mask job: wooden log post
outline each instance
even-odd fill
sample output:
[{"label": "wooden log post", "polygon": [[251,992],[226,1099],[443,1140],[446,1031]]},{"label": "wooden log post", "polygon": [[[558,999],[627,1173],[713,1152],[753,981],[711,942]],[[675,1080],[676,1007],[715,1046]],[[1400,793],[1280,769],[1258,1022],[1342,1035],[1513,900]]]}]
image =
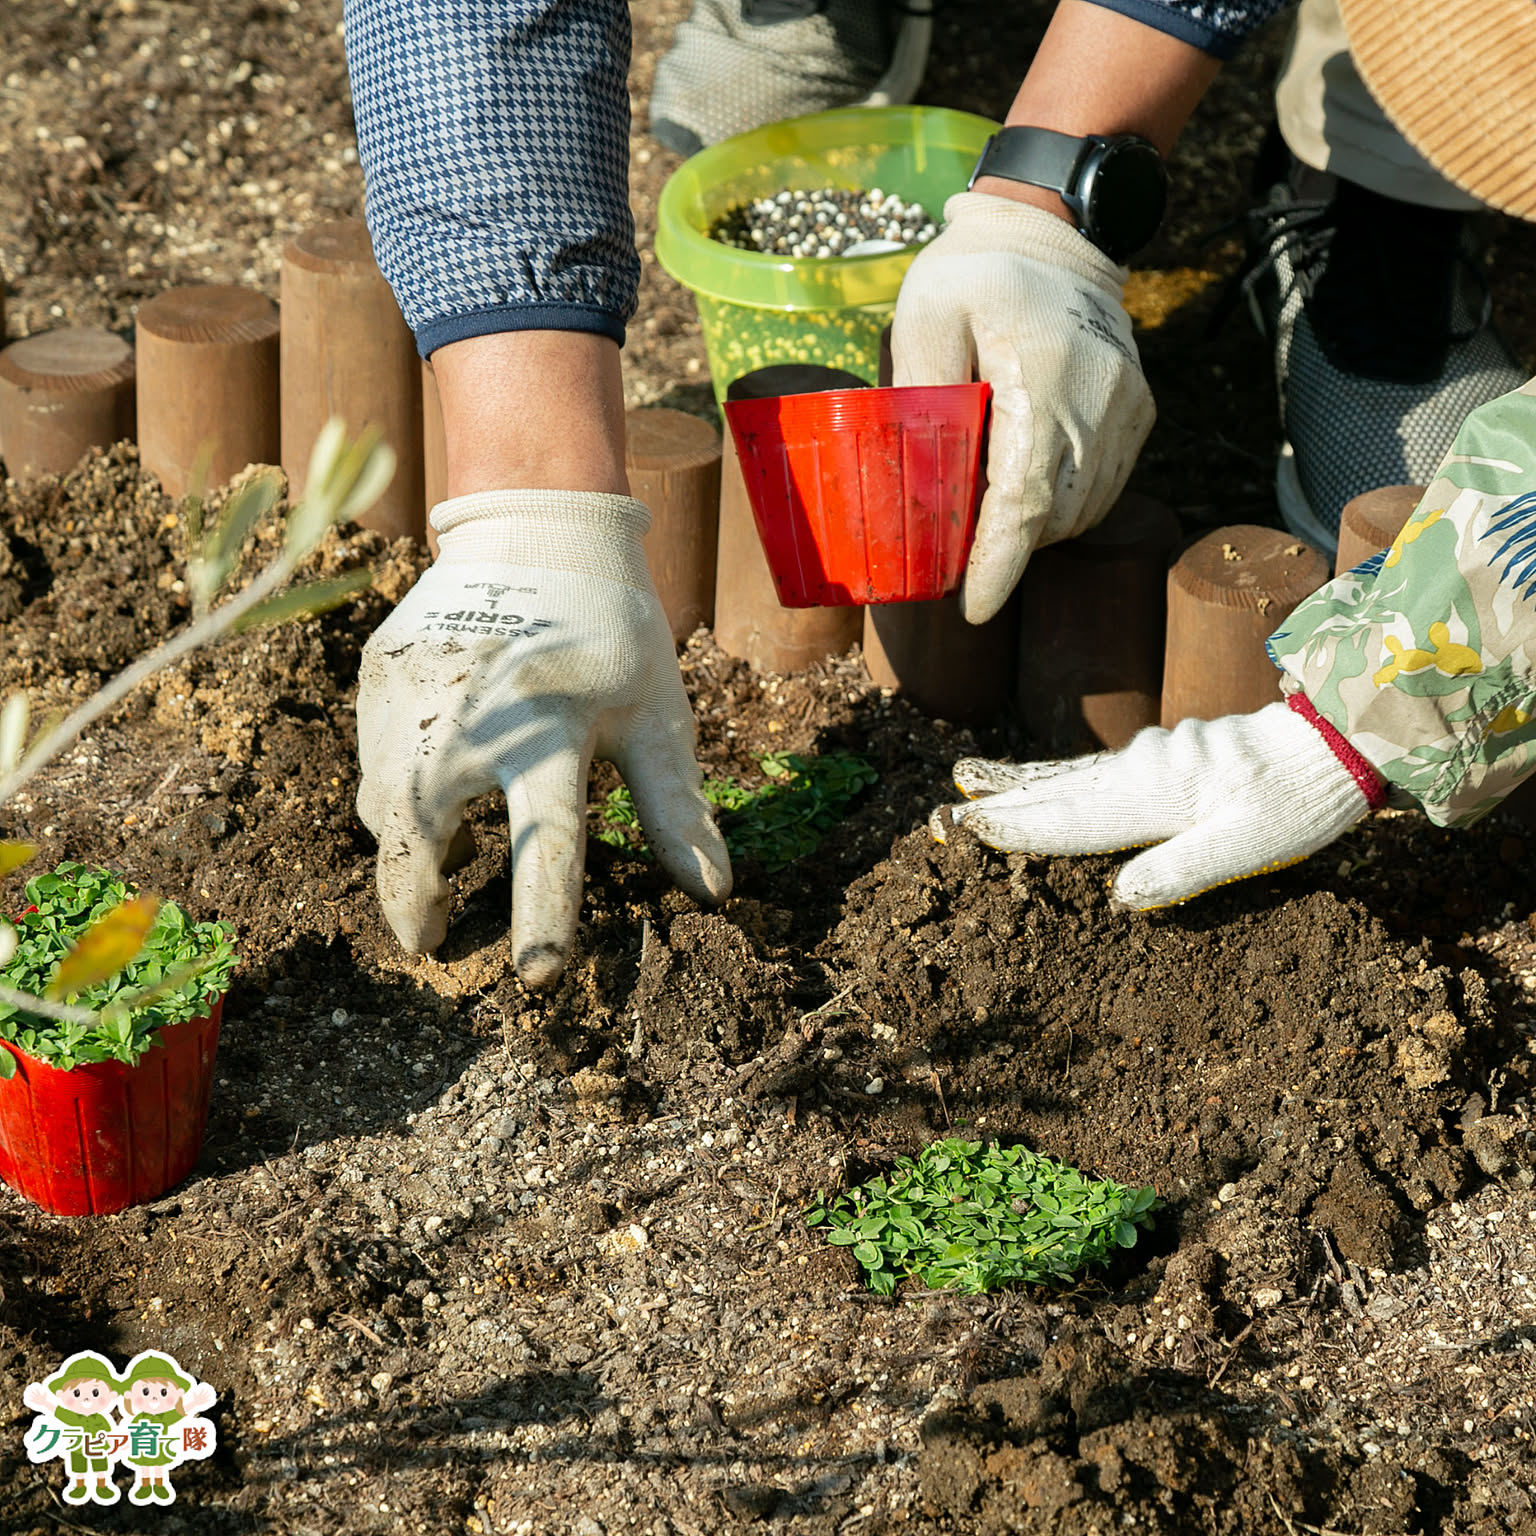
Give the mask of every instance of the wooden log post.
[{"label": "wooden log post", "polygon": [[425,535],[430,552],[435,559],[438,552],[437,535],[429,520],[432,509],[447,497],[446,439],[439,393],[430,359],[422,359],[421,366],[424,495]]},{"label": "wooden log post", "polygon": [[280,463],[279,364],[279,319],[277,305],[258,291],[233,285],[194,285],[167,290],[141,305],[136,321],[137,421],[141,462],[171,497],[186,495],[200,452],[211,452],[207,473],[208,488],[222,485],[250,463]]},{"label": "wooden log post", "polygon": [[[6,305],[7,291],[3,276],[0,276],[0,346],[3,346],[6,333]],[[3,460],[5,452],[3,423],[0,423],[0,460]]]},{"label": "wooden log post", "polygon": [[321,429],[332,415],[344,419],[351,436],[373,424],[396,453],[396,473],[382,496],[357,521],[389,538],[425,538],[421,368],[411,331],[375,261],[366,224],[358,217],[320,223],[290,240],[284,252],[281,275],[281,452],[292,500],[302,494],[310,453]]},{"label": "wooden log post", "polygon": [[1418,504],[1426,487],[1415,485],[1395,485],[1378,488],[1355,497],[1347,503],[1341,515],[1338,545],[1334,568],[1335,575],[1343,574],[1371,556],[1389,547]]},{"label": "wooden log post", "polygon": [[864,661],[873,683],[894,690],[926,715],[959,723],[981,723],[1004,713],[1013,703],[1021,607],[1016,591],[991,620],[973,626],[962,617],[958,594],[931,601],[871,605],[865,608],[862,637]]},{"label": "wooden log post", "polygon": [[100,328],[62,328],[12,342],[0,354],[0,435],[8,474],[23,482],[44,474],[67,474],[87,451],[134,437],[135,428],[135,373],[133,348],[122,337]]},{"label": "wooden log post", "polygon": [[1230,714],[1251,712],[1281,698],[1280,673],[1268,656],[1265,642],[1301,600],[1328,581],[1328,561],[1318,550],[1288,532],[1267,527],[1238,525],[1216,529],[1187,549],[1169,573],[1167,630],[1161,724],[1168,728],[1187,718],[1211,719]]},{"label": "wooden log post", "polygon": [[1021,617],[1018,652],[1018,705],[1032,740],[1044,750],[1057,755],[1124,746],[1138,730],[1161,720],[1168,569],[1179,547],[1179,521],[1164,504],[1134,493],[1125,493],[1098,526],[1080,536],[1036,551],[1017,588]]},{"label": "wooden log post", "polygon": [[721,436],[714,426],[694,415],[664,407],[645,407],[628,411],[626,426],[626,466],[632,495],[649,507],[653,523],[645,541],[649,565],[675,641],[685,640],[697,627],[713,625],[721,486]]},{"label": "wooden log post", "polygon": [[[860,607],[783,608],[759,537],[731,433],[724,433],[715,600],[715,639],[724,652],[746,660],[757,670],[780,673],[790,672],[846,651],[862,636],[863,616]],[[864,381],[841,370],[794,364],[759,369],[730,384],[727,399],[759,398],[832,389],[867,387]]]},{"label": "wooden log post", "polygon": [[[958,593],[933,601],[868,606],[865,611],[862,645],[865,664],[873,683],[900,693],[925,714],[959,723],[978,723],[992,719],[1013,705],[1017,671],[1022,606],[1018,589],[993,618],[982,625],[971,625],[962,617]],[[892,385],[891,326],[882,329],[877,377],[881,388]]]}]

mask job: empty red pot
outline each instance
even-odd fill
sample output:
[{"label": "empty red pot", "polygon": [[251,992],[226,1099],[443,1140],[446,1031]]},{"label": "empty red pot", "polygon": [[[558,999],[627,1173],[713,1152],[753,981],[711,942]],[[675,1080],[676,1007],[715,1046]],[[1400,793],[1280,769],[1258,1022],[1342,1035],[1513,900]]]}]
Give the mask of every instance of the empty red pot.
[{"label": "empty red pot", "polygon": [[9,1080],[0,1080],[0,1178],[31,1201],[58,1215],[106,1214],[155,1199],[187,1176],[197,1161],[205,1129],[222,1006],[221,997],[207,1015],[165,1028],[156,1044],[132,1067],[116,1061],[86,1064],[62,1071],[0,1040],[0,1048],[15,1057],[16,1072]]},{"label": "empty red pot", "polygon": [[885,603],[935,599],[958,589],[975,532],[980,461],[991,386],[978,384],[839,390],[724,403],[753,511],[781,604],[790,607]]}]

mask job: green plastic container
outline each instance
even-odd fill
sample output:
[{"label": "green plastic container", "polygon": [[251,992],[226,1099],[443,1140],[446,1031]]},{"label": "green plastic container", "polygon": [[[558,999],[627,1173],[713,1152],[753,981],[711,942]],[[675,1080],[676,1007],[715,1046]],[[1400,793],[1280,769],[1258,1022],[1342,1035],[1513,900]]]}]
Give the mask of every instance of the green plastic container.
[{"label": "green plastic container", "polygon": [[659,200],[655,251],[662,266],[695,294],[717,400],[723,401],[728,384],[750,371],[775,364],[806,363],[847,370],[871,383],[877,382],[880,333],[891,317],[898,289],[918,248],[851,258],[796,259],[736,249],[709,238],[708,231],[725,213],[744,202],[790,189],[810,189],[830,185],[865,191],[876,187],[922,203],[936,223],[949,196],[963,190],[987,139],[999,125],[976,115],[932,107],[846,108],[779,122],[724,141],[687,159],[669,178]]}]

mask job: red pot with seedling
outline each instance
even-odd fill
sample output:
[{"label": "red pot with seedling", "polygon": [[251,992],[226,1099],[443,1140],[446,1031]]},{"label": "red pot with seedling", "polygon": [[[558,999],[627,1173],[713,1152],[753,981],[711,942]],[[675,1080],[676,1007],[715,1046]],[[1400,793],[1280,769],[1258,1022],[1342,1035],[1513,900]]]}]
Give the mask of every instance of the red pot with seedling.
[{"label": "red pot with seedling", "polygon": [[[194,923],[174,903],[136,894],[113,872],[67,862],[26,884],[28,907],[15,922],[16,946],[0,975],[0,1179],[40,1206],[59,1215],[105,1214],[156,1198],[190,1174],[202,1147],[224,994],[237,961],[227,923]],[[26,997],[38,999],[47,1012],[27,1009]]]}]

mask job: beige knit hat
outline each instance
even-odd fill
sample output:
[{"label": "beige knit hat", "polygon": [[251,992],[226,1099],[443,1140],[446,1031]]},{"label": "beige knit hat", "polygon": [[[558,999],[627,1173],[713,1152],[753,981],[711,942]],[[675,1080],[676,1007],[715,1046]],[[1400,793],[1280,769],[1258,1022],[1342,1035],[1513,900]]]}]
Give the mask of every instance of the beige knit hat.
[{"label": "beige knit hat", "polygon": [[1509,214],[1536,221],[1536,0],[1339,0],[1353,60],[1364,82],[1403,135],[1435,168],[1472,195]]}]

